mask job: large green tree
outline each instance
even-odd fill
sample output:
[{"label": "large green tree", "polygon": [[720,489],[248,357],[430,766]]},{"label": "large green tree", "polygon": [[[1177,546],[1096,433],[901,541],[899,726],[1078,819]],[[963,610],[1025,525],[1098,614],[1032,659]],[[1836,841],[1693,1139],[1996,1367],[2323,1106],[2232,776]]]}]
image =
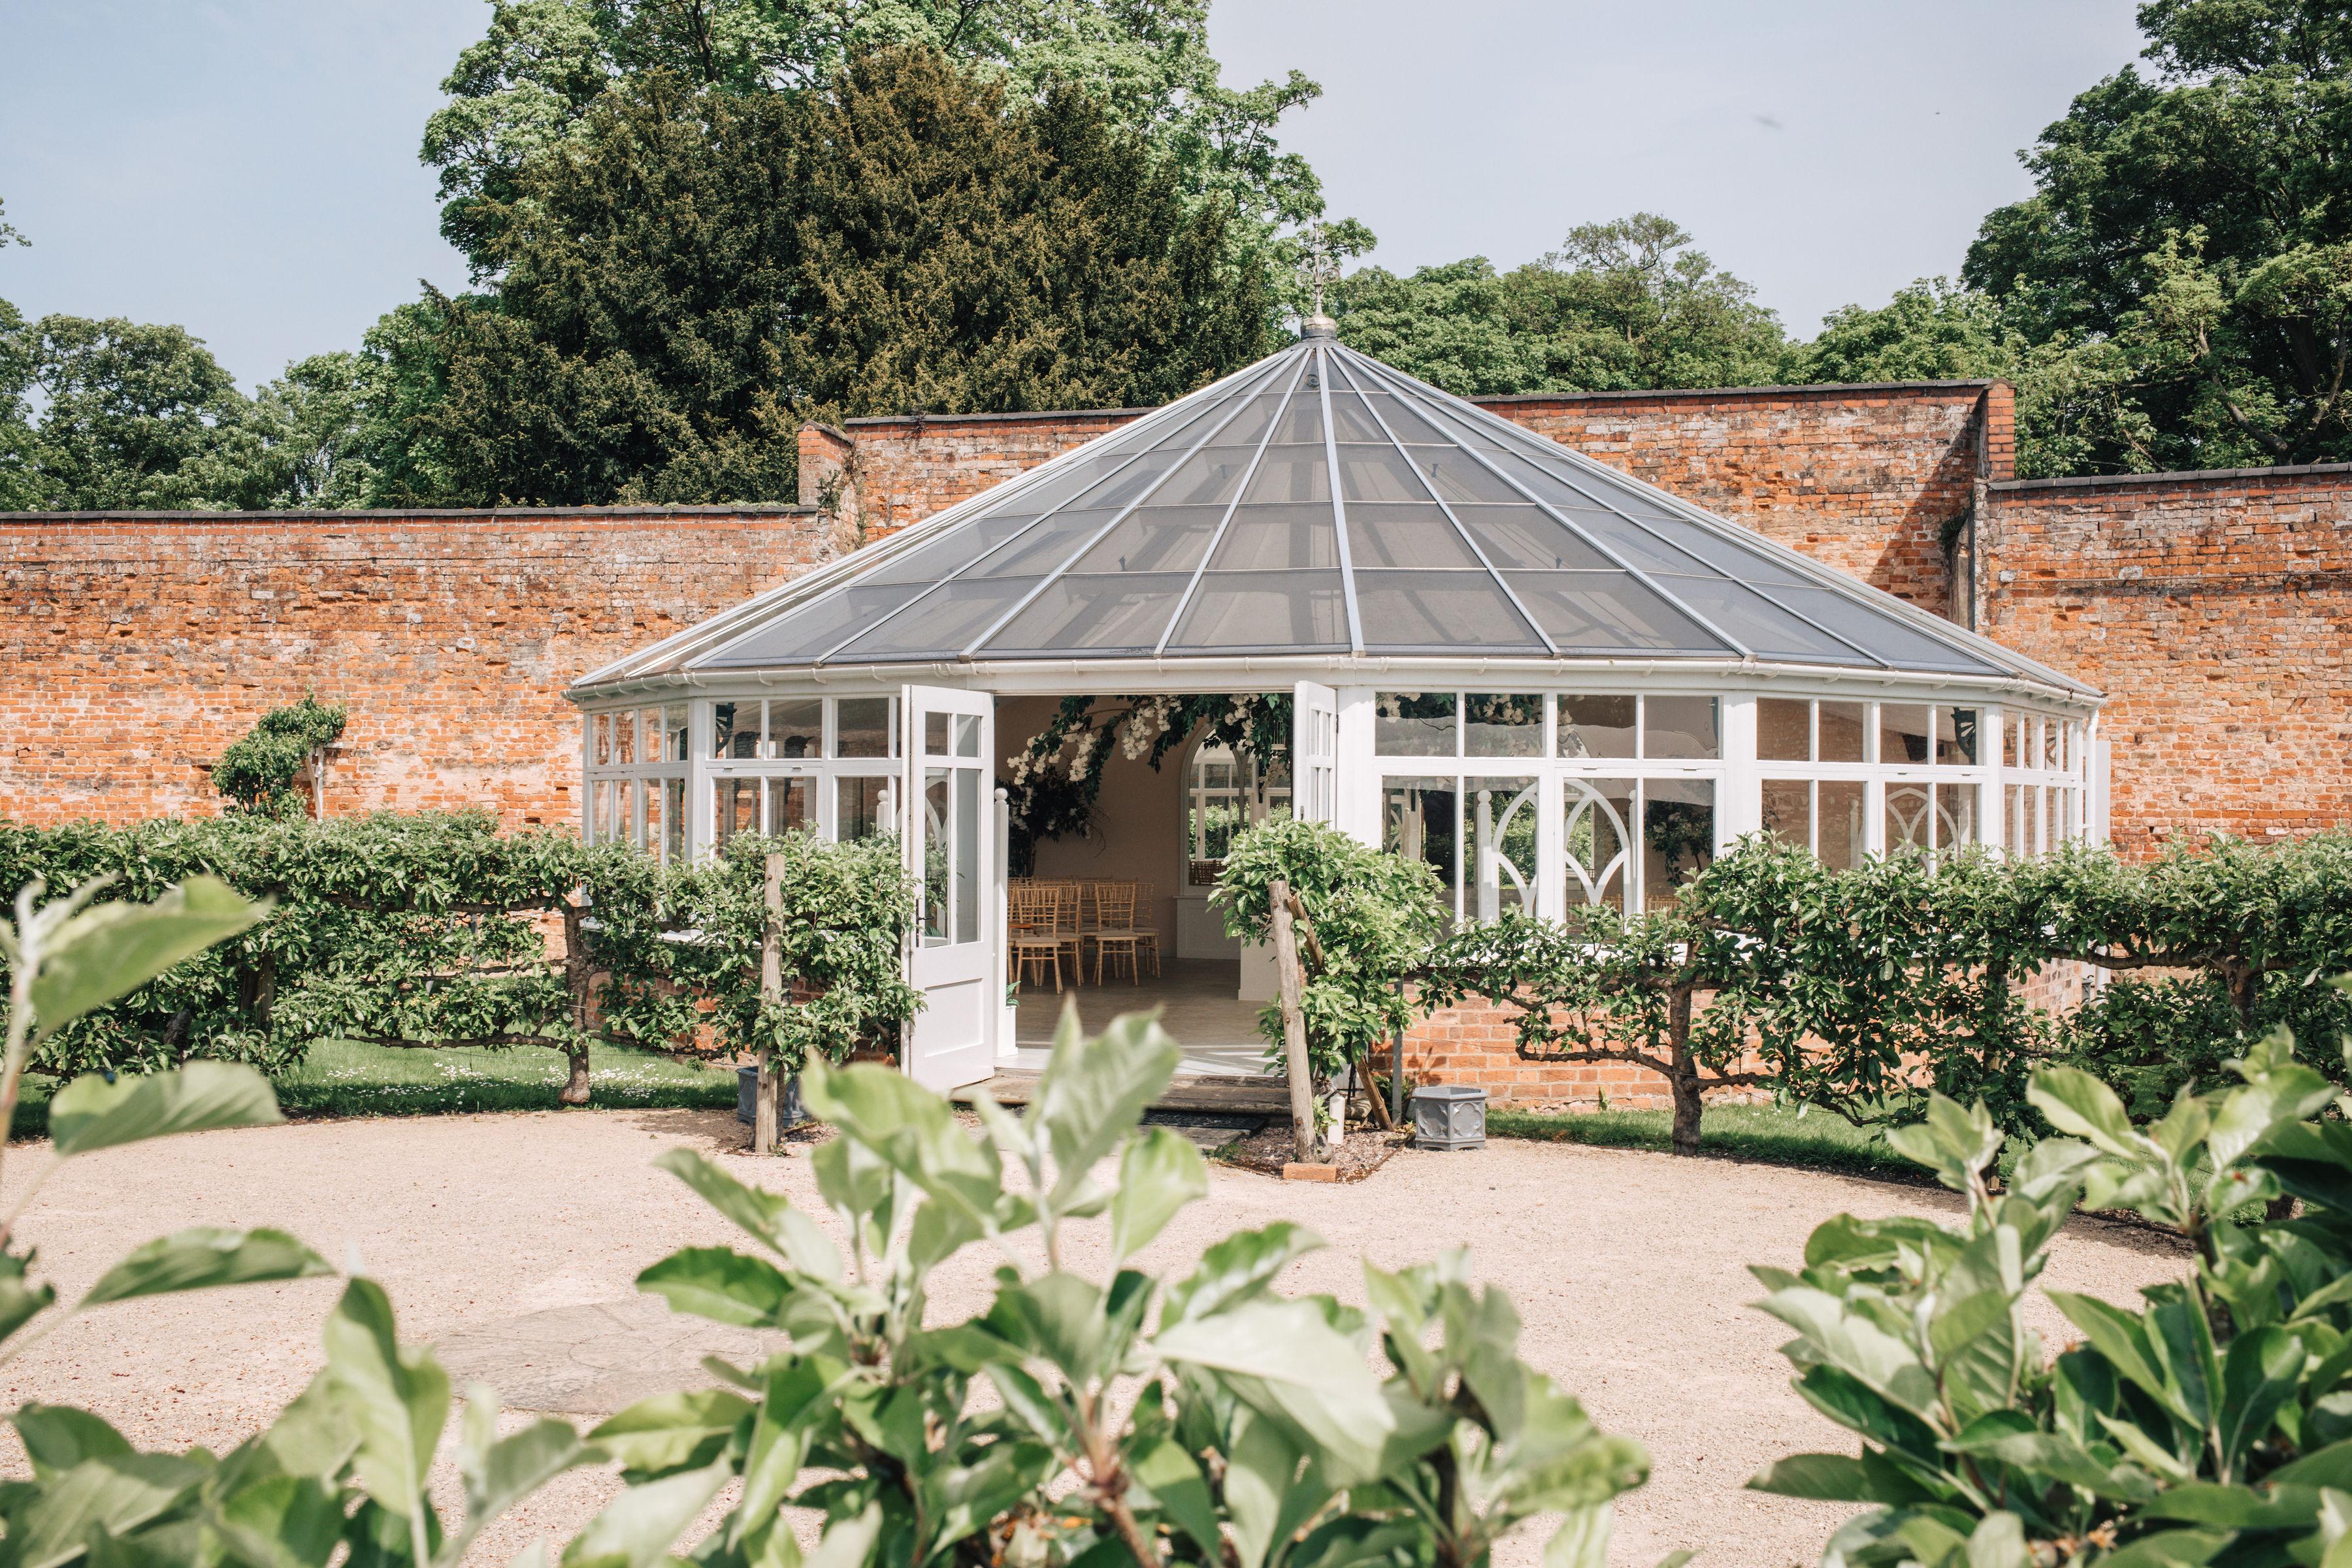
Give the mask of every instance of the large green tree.
[{"label": "large green tree", "polygon": [[2216,467],[2352,458],[2352,11],[2336,0],[2153,0],[2138,11],[2152,75],[2129,67],[2083,93],[2025,155],[2036,194],[1990,215],[1968,255],[1963,279],[1998,300],[2008,323],[2043,353],[2066,433],[2058,460],[2076,471]]},{"label": "large green tree", "polygon": [[652,71],[666,71],[688,90],[738,97],[824,87],[856,52],[899,45],[923,45],[1004,84],[1015,98],[1041,100],[1053,83],[1082,83],[1171,167],[1190,205],[1219,204],[1238,216],[1253,241],[1321,211],[1320,189],[1305,160],[1279,151],[1274,127],[1283,112],[1313,100],[1321,89],[1297,72],[1241,90],[1224,86],[1207,38],[1208,0],[494,0],[487,35],[466,49],[443,87],[448,99],[426,123],[422,156],[441,172],[445,233],[486,279],[501,265],[500,230],[522,211],[525,170],[541,156],[592,135],[592,109],[611,90]]},{"label": "large green tree", "polygon": [[1776,316],[1755,302],[1752,287],[1716,266],[1678,225],[1655,214],[1636,214],[1627,218],[1575,227],[1559,251],[1501,274],[1483,257],[1422,269],[1403,278],[1373,266],[1343,279],[1331,298],[1343,341],[1366,353],[1460,395],[1755,384],[1780,379],[1790,349]]},{"label": "large green tree", "polygon": [[414,422],[440,455],[451,499],[468,503],[790,500],[796,494],[795,433],[803,420],[901,411],[978,411],[1160,403],[1265,352],[1274,311],[1263,267],[1227,267],[1234,244],[1231,209],[1187,203],[1177,170],[1089,94],[1063,83],[1031,100],[921,44],[860,52],[817,90],[711,95],[659,70],[603,92],[567,146],[522,168],[511,200],[485,199],[496,300],[454,302],[440,343],[445,395]]}]

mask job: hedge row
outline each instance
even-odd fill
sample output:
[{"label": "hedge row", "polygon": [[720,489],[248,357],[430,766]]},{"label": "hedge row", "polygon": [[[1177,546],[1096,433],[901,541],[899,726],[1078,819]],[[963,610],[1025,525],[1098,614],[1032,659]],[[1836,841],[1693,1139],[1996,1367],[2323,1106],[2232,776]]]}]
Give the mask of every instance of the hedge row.
[{"label": "hedge row", "polygon": [[[184,963],[47,1041],[31,1070],[63,1077],[93,1070],[149,1070],[197,1058],[244,1061],[275,1072],[297,1062],[312,1041],[338,1037],[394,1047],[555,1049],[571,1064],[564,1102],[586,1102],[590,1041],[674,1051],[774,1048],[795,1067],[814,1054],[839,1059],[913,1014],[919,1000],[900,978],[898,951],[913,906],[894,839],[835,845],[807,836],[737,838],[723,858],[670,868],[624,845],[587,847],[558,829],[503,835],[488,813],[387,814],[320,822],[243,816],[114,828],[84,822],[46,830],[0,823],[0,889],[42,880],[55,893],[105,878],[104,899],[147,902],[193,874],[210,874],[272,909],[261,925]],[[759,991],[766,853],[785,856],[781,954],[793,1001],[763,1005]]]}]

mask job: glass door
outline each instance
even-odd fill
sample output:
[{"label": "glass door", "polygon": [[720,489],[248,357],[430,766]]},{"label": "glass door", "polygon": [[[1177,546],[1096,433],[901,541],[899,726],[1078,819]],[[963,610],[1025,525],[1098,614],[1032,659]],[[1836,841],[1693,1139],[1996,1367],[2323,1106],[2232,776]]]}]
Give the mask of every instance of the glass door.
[{"label": "glass door", "polygon": [[1002,873],[989,804],[992,794],[993,697],[987,693],[910,686],[902,689],[901,710],[906,719],[904,849],[908,869],[919,889],[918,917],[908,956],[908,983],[925,994],[925,1005],[907,1028],[906,1070],[927,1087],[947,1090],[983,1080],[992,1074],[1003,984],[996,928],[1003,900]]}]

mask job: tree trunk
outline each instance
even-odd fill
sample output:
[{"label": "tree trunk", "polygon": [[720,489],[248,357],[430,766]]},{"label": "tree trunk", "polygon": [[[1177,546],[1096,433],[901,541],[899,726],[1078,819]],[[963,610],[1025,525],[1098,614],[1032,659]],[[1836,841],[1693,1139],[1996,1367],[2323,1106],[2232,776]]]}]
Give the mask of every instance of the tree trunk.
[{"label": "tree trunk", "polygon": [[588,1059],[589,1019],[593,971],[583,924],[583,908],[574,898],[565,896],[561,910],[565,945],[564,973],[572,1016],[572,1038],[564,1047],[569,1070],[568,1080],[559,1098],[560,1104],[583,1106],[592,1102]]},{"label": "tree trunk", "polygon": [[[780,932],[782,914],[782,880],[784,862],[782,855],[771,852],[764,859],[764,894],[766,913],[762,927],[761,991],[763,1012],[782,1005]],[[756,1054],[757,1066],[752,1152],[762,1155],[774,1153],[778,1131],[780,1089],[772,1049],[763,1044]]]},{"label": "tree trunk", "polygon": [[1703,1102],[1698,1068],[1689,1054],[1688,1040],[1692,1006],[1691,992],[1686,988],[1676,991],[1670,1014],[1670,1039],[1674,1069],[1671,1079],[1674,1106],[1673,1152],[1677,1155],[1696,1155],[1700,1150]]},{"label": "tree trunk", "polygon": [[587,1106],[591,1101],[591,1081],[588,1047],[584,1040],[564,1047],[568,1068],[568,1079],[559,1097],[560,1103],[566,1106]]},{"label": "tree trunk", "polygon": [[1320,1163],[1314,1111],[1314,1090],[1303,1014],[1303,986],[1290,905],[1290,890],[1286,879],[1275,878],[1270,884],[1272,934],[1277,968],[1278,990],[1294,1132],[1295,1162],[1302,1164]]}]

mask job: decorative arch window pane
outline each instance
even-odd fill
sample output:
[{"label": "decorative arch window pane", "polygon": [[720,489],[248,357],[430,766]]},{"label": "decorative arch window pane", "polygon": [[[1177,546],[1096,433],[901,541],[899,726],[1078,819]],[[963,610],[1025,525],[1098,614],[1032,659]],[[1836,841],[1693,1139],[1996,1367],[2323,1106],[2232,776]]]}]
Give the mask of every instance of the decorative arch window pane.
[{"label": "decorative arch window pane", "polygon": [[1924,784],[1889,784],[1885,787],[1884,839],[1887,855],[1892,856],[1908,848],[1926,853],[1933,845],[1933,801],[1930,786]]},{"label": "decorative arch window pane", "polygon": [[1473,757],[1534,757],[1542,755],[1544,741],[1545,700],[1542,696],[1470,693],[1465,697],[1465,754]]},{"label": "decorative arch window pane", "polygon": [[1534,912],[1538,866],[1537,852],[1538,781],[1532,777],[1491,778],[1474,777],[1465,781],[1464,824],[1472,849],[1471,864],[1465,868],[1469,883],[1463,895],[1464,914],[1480,923],[1493,923],[1506,910]]},{"label": "decorative arch window pane", "polygon": [[1648,697],[1643,700],[1643,757],[1654,759],[1711,759],[1719,756],[1718,700],[1712,697]]},{"label": "decorative arch window pane", "polygon": [[1454,756],[1458,754],[1456,740],[1457,700],[1455,693],[1381,692],[1376,696],[1375,753],[1386,756]]},{"label": "decorative arch window pane", "polygon": [[1571,911],[1580,907],[1608,907],[1622,911],[1631,910],[1635,868],[1631,852],[1636,812],[1636,786],[1633,779],[1570,779],[1565,780],[1563,849],[1567,873],[1567,901]]},{"label": "decorative arch window pane", "polygon": [[1762,761],[1801,762],[1811,760],[1811,703],[1804,700],[1764,698],[1758,700],[1758,756]]},{"label": "decorative arch window pane", "polygon": [[1563,696],[1560,700],[1558,750],[1563,757],[1630,758],[1636,754],[1638,700],[1633,696]]},{"label": "decorative arch window pane", "polygon": [[1972,784],[1939,783],[1934,786],[1937,809],[1935,822],[1936,840],[1938,848],[1957,848],[1977,842],[1978,786]]}]

